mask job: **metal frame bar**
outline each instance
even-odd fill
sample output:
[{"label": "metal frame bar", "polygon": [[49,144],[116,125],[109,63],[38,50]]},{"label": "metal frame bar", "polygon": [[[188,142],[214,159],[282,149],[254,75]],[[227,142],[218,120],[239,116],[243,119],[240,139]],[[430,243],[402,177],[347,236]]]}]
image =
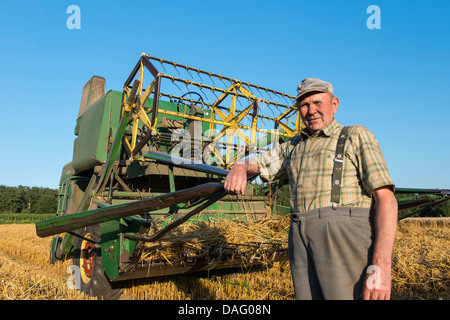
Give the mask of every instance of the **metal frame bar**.
[{"label": "metal frame bar", "polygon": [[[176,205],[188,201],[204,198],[209,198],[218,200],[217,196],[221,195],[225,196],[227,194],[223,190],[223,184],[219,183],[208,183],[202,185],[165,194],[142,200],[121,204],[108,206],[72,214],[64,215],[42,221],[36,222],[36,234],[40,237],[45,237],[60,233],[72,231],[81,228],[135,215],[141,214]],[[207,200],[208,206],[212,203],[211,200]]]},{"label": "metal frame bar", "polygon": [[[215,142],[225,136],[228,143],[233,139],[228,130],[232,129],[234,133],[243,144],[246,150],[257,150],[255,145],[257,132],[265,134],[288,138],[298,133],[303,127],[299,114],[294,105],[288,105],[257,97],[244,87],[252,88],[276,95],[286,99],[294,99],[295,97],[281,92],[195,68],[143,54],[125,82],[123,91],[125,111],[133,110],[135,114],[132,118],[133,124],[133,134],[130,139],[122,138],[126,148],[131,154],[130,159],[137,157],[144,146],[153,138],[158,136],[156,125],[159,115],[169,115],[191,120],[206,122],[210,124],[210,144],[206,146],[219,161],[224,169],[228,169],[234,162],[238,160],[239,154],[232,156],[231,148],[226,148],[225,159],[214,146]],[[180,100],[199,103],[204,107],[209,107],[211,113],[209,118],[204,118],[179,112],[158,109],[160,96],[177,97],[173,95],[162,92],[162,79],[170,80],[174,85],[176,82],[208,90],[213,93],[220,92],[221,96],[212,103],[205,103],[190,99],[177,98]],[[166,64],[189,71],[195,71],[198,75],[202,74],[221,81],[225,84],[224,80],[231,83],[226,89],[162,73],[149,60],[159,61],[162,65]],[[261,104],[286,109],[276,117],[272,117],[260,114],[258,109]],[[142,86],[144,79],[144,69],[148,70],[154,79],[148,88],[144,90]],[[148,129],[148,133],[137,142],[137,127],[141,121]],[[262,119],[272,121],[273,129],[266,129],[258,128],[258,124]],[[251,103],[241,111],[236,108],[237,99],[245,99]],[[139,79],[139,85],[134,102],[134,86],[130,88],[131,81],[138,75]],[[153,104],[151,108],[144,106],[145,102],[153,93]],[[227,108],[221,105],[226,98],[231,98],[231,106]],[[251,127],[241,122],[247,117],[251,117]],[[222,127],[217,134],[212,134],[217,125]],[[250,130],[250,140],[241,130]],[[286,132],[279,132],[279,127]],[[129,97],[133,97],[130,102]]]}]

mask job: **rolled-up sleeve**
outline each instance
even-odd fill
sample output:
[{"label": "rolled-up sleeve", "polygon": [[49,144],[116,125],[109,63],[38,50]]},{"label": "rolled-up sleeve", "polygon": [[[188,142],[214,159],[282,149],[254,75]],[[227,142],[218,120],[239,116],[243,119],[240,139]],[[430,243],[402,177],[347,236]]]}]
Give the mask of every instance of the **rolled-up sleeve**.
[{"label": "rolled-up sleeve", "polygon": [[379,144],[376,138],[369,130],[362,126],[356,126],[357,133],[355,136],[356,141],[354,145],[359,148],[359,152],[355,153],[358,155],[360,164],[359,168],[361,181],[367,193],[372,195],[372,191],[378,188],[386,186],[390,187],[394,191],[395,186],[389,174],[388,168]]},{"label": "rolled-up sleeve", "polygon": [[284,142],[286,143],[281,144],[256,157],[256,161],[260,172],[260,176],[263,181],[271,181],[286,177],[285,162],[286,147],[289,142]]}]

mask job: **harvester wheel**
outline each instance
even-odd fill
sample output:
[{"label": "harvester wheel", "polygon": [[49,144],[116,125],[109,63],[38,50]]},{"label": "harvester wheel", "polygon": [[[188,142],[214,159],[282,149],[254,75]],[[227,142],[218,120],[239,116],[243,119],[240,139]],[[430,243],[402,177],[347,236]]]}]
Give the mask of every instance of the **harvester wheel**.
[{"label": "harvester wheel", "polygon": [[77,237],[75,242],[74,259],[74,265],[79,268],[79,289],[94,297],[106,300],[114,300],[119,298],[122,293],[123,289],[117,288],[113,288],[109,280],[102,267],[101,249],[94,244],[100,242],[100,225],[86,227],[77,233],[84,238]]}]

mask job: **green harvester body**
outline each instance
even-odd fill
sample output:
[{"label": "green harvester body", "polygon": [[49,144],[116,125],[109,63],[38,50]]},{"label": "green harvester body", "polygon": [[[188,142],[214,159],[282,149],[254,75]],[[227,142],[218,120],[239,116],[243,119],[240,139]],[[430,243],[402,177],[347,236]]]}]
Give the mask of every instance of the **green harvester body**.
[{"label": "green harvester body", "polygon": [[[223,189],[224,179],[231,165],[241,158],[257,154],[299,133],[303,128],[293,96],[237,80],[146,55],[142,55],[123,87],[123,91],[107,91],[104,78],[93,76],[84,87],[75,132],[73,159],[63,167],[60,183],[57,217],[36,223],[36,231],[39,237],[53,236],[50,251],[52,261],[75,256],[74,265],[81,269],[80,287],[92,295],[107,298],[115,295],[95,288],[91,281],[99,271],[109,283],[130,279],[187,273],[249,265],[248,259],[238,256],[242,248],[253,248],[254,252],[265,250],[274,261],[287,259],[287,249],[281,244],[234,244],[201,252],[196,256],[179,257],[174,260],[143,263],[140,258],[144,244],[150,242],[157,243],[182,223],[208,223],[222,219],[235,219],[248,222],[278,214],[288,214],[290,209],[277,203],[277,192],[284,182],[263,184],[250,177],[243,196],[229,195]],[[403,189],[408,196],[400,204],[402,210],[416,208],[421,209],[447,199],[448,193],[431,189],[419,198],[414,195],[424,190]],[[179,74],[171,76],[161,72],[154,66],[160,63],[164,70],[174,67]],[[258,97],[261,92],[273,98],[280,98],[281,102]],[[145,73],[150,73],[150,82],[144,86]],[[166,84],[176,88],[172,91],[163,91]],[[179,70],[187,72],[186,78],[181,78]],[[181,149],[190,153],[182,157]],[[194,81],[194,77],[210,82]],[[270,109],[271,113],[262,113]]]}]

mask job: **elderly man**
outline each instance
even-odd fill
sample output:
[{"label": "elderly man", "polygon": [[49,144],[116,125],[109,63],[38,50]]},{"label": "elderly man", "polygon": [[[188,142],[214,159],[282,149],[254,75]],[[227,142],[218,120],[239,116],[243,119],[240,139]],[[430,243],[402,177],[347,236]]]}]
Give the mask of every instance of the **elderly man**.
[{"label": "elderly man", "polygon": [[248,175],[260,175],[263,180],[269,181],[285,177],[289,179],[291,222],[289,234],[289,258],[296,299],[389,299],[391,284],[391,261],[397,223],[397,203],[394,194],[394,185],[389,175],[385,161],[376,138],[365,128],[358,125],[347,127],[338,124],[334,118],[339,106],[339,99],[334,96],[332,85],[319,79],[308,78],[299,83],[296,104],[306,129],[284,143],[255,158],[235,163],[226,178],[224,187],[228,192],[236,194],[243,193]]}]

